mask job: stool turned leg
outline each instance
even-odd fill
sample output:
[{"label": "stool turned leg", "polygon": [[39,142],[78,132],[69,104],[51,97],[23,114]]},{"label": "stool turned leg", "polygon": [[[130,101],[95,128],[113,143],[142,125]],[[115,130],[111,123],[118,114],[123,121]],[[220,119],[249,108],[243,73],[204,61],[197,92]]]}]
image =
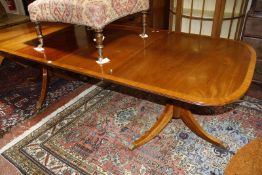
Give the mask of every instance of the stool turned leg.
[{"label": "stool turned leg", "polygon": [[99,29],[95,30],[96,34],[95,37],[96,47],[98,50],[98,61],[96,61],[97,63],[101,65],[107,63],[111,61],[107,58],[104,58],[103,55],[103,47],[104,49],[103,40],[104,40],[103,31],[102,29]]},{"label": "stool turned leg", "polygon": [[44,51],[44,47],[43,49],[44,44],[42,32],[42,28],[41,27],[40,22],[35,22],[35,26],[36,32],[38,38],[39,44],[36,48],[33,48],[37,51]]},{"label": "stool turned leg", "polygon": [[146,34],[147,20],[147,11],[142,11],[142,24],[143,30],[141,35],[140,33],[140,37],[143,38],[148,38],[148,35]]}]

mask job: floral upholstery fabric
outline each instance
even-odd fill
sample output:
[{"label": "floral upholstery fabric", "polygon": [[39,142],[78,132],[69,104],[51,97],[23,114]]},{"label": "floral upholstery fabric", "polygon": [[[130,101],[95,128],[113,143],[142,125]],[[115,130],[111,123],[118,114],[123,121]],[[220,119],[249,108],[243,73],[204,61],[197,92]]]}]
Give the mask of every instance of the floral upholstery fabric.
[{"label": "floral upholstery fabric", "polygon": [[120,18],[138,12],[149,9],[149,0],[37,0],[30,4],[28,8],[30,15],[31,21],[42,21],[59,22],[75,24],[84,25],[91,27],[95,29],[101,29],[107,24]]}]

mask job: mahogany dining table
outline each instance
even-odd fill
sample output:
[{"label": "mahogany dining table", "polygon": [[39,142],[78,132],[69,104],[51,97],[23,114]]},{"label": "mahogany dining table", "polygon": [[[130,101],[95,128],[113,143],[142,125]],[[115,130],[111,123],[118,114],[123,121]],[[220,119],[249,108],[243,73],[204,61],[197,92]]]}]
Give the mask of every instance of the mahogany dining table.
[{"label": "mahogany dining table", "polygon": [[104,55],[110,58],[110,63],[103,65],[96,64],[97,54],[96,49],[93,43],[94,34],[84,27],[53,23],[44,23],[42,26],[45,44],[44,46],[45,50],[40,53],[34,50],[38,43],[33,24],[27,23],[0,30],[0,54],[4,56],[14,56],[21,59],[38,63],[43,67],[42,88],[41,94],[37,106],[40,108],[45,98],[48,84],[48,68],[56,68],[66,70],[121,85],[160,95],[166,97],[166,105],[164,111],[158,118],[155,124],[140,138],[134,141],[130,149],[134,149],[148,142],[160,133],[163,128],[165,128],[172,118],[179,118],[196,134],[207,141],[215,145],[222,147],[227,147],[222,141],[208,134],[199,124],[190,110],[185,107],[174,105],[173,100],[201,106],[221,106],[235,102],[243,96],[251,83],[255,67],[256,59],[256,54],[253,48],[243,42],[197,35],[162,31],[148,30],[149,38],[143,39],[139,37],[140,28],[112,25],[105,29],[105,42]]}]

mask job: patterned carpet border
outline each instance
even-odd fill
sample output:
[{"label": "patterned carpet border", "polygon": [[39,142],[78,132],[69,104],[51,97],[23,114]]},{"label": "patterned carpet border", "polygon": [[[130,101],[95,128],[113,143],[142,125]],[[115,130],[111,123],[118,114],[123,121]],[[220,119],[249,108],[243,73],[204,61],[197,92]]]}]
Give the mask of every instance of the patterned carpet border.
[{"label": "patterned carpet border", "polygon": [[98,88],[99,84],[95,85],[93,85],[93,86],[87,89],[81,93],[77,96],[72,99],[63,106],[61,106],[61,107],[50,114],[35,125],[25,132],[17,137],[9,143],[5,145],[5,146],[0,149],[0,154],[1,154],[13,146],[26,137],[43,125],[49,121],[53,118],[58,114],[76,102],[80,99],[84,97],[89,93],[97,88]]}]

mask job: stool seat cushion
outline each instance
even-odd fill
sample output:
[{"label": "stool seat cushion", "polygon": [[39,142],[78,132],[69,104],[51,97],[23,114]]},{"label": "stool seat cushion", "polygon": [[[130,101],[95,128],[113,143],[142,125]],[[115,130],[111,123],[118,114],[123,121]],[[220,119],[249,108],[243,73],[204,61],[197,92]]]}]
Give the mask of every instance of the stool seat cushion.
[{"label": "stool seat cushion", "polygon": [[60,22],[74,24],[84,25],[90,27],[94,29],[102,29],[105,25],[122,17],[142,11],[149,9],[149,0],[37,0],[30,4],[28,8],[31,21],[39,21]]}]

